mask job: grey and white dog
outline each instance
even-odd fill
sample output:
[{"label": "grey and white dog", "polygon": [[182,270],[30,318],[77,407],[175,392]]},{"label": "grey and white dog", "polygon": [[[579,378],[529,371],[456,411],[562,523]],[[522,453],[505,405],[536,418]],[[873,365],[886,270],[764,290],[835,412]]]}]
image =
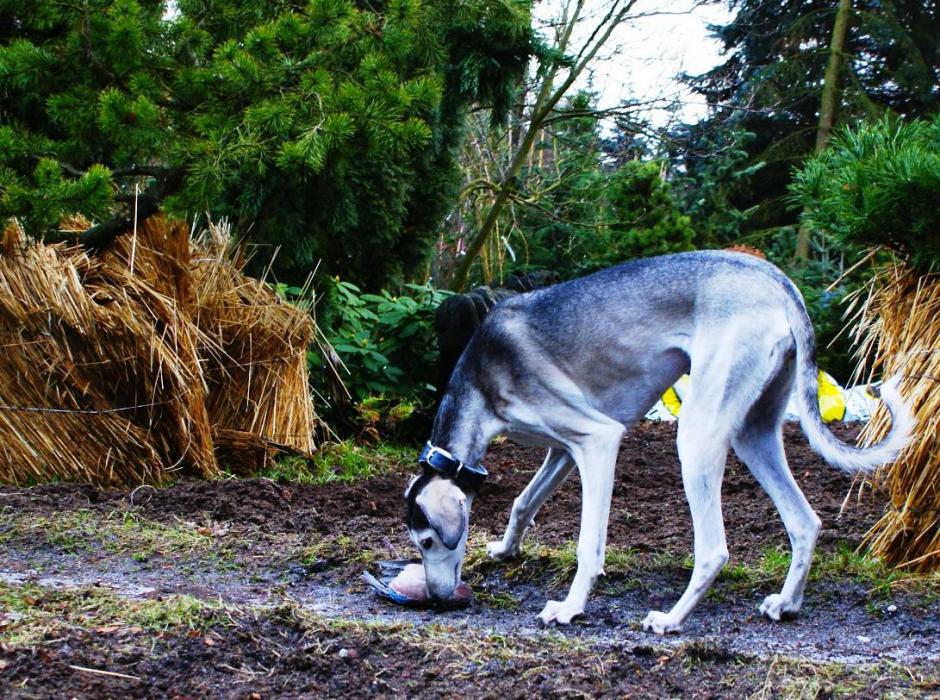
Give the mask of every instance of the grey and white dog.
[{"label": "grey and white dog", "polygon": [[677,443],[683,481],[694,528],[694,566],[687,589],[669,612],[650,611],[642,627],[660,634],[679,630],[728,559],[721,505],[721,483],[730,445],[774,502],[789,536],[794,555],[782,590],[765,598],[759,611],[773,620],[798,612],[821,523],[790,474],[784,453],[781,429],[785,408],[795,380],[802,427],[814,449],[831,465],[847,471],[866,471],[893,460],[907,443],[913,423],[909,409],[897,392],[897,378],[885,383],[880,394],[892,415],[892,429],[883,441],[865,450],[841,443],[822,423],[817,400],[818,383],[813,330],[799,291],[779,269],[755,257],[738,253],[702,251],[632,261],[582,278],[507,299],[494,308],[462,354],[441,403],[423,459],[424,473],[413,479],[406,493],[408,533],[421,551],[430,597],[447,603],[458,585],[467,541],[471,502],[485,471],[478,466],[491,439],[498,434],[549,448],[544,463],[514,503],[504,537],[488,545],[489,556],[500,560],[518,555],[524,534],[543,503],[577,466],[582,486],[582,510],[575,578],[564,601],[548,601],[539,616],[544,623],[566,624],[584,611],[588,595],[602,570],[616,456],[624,434],[684,372],[691,377],[678,425]]}]

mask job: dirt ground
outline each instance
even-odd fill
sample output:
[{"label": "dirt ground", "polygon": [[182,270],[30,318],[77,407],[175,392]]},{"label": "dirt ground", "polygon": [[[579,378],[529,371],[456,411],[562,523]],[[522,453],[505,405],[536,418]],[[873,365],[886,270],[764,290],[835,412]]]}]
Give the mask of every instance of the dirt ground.
[{"label": "dirt ground", "polygon": [[[743,466],[731,458],[723,486],[723,507],[732,561],[682,633],[662,638],[643,632],[638,624],[650,609],[668,609],[681,593],[690,573],[691,533],[671,424],[640,424],[624,439],[610,522],[607,570],[580,621],[567,628],[543,628],[535,618],[547,598],[563,597],[572,576],[580,507],[578,479],[574,476],[546,506],[532,529],[521,561],[502,564],[488,562],[482,554],[486,540],[500,537],[513,499],[541,463],[541,451],[505,443],[492,446],[485,462],[493,475],[474,504],[466,578],[477,594],[469,609],[444,613],[399,609],[376,599],[360,578],[380,560],[414,557],[402,523],[402,494],[411,466],[357,482],[315,486],[261,479],[185,482],[162,490],[108,491],[65,483],[26,488],[0,487],[0,697],[227,697],[451,696],[833,697],[940,697],[940,587],[935,579],[911,580],[854,551],[885,507],[882,494],[869,488],[846,499],[853,480],[826,466],[808,449],[797,428],[788,425],[785,436],[791,469],[825,524],[802,615],[794,620],[772,624],[755,612],[764,596],[780,588],[787,563],[786,536],[772,505]],[[837,427],[842,438],[854,437],[854,428]]]}]

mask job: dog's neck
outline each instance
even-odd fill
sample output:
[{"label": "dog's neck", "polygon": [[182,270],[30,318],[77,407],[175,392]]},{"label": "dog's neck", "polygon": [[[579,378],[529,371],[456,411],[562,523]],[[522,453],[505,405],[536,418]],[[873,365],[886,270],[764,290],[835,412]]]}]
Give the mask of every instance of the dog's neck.
[{"label": "dog's neck", "polygon": [[486,409],[481,396],[476,392],[461,391],[459,395],[449,389],[442,400],[434,422],[430,441],[433,446],[446,450],[457,459],[468,465],[479,465],[490,441],[498,431],[491,412]]}]

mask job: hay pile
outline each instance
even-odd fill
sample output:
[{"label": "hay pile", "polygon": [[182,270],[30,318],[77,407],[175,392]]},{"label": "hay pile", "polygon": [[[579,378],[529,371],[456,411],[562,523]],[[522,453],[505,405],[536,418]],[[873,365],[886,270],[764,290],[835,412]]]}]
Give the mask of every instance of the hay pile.
[{"label": "hay pile", "polygon": [[[866,536],[872,551],[894,565],[924,572],[940,570],[940,416],[940,276],[920,274],[897,263],[879,273],[858,298],[865,301],[860,308],[860,322],[857,328],[861,357],[874,359],[870,366],[863,361],[859,374],[879,372],[887,378],[901,372],[905,376],[899,391],[911,404],[917,423],[912,443],[883,475],[891,496],[890,508]],[[890,417],[882,407],[875,414],[860,438],[861,444],[871,444],[881,439],[890,428]]]},{"label": "hay pile", "polygon": [[315,326],[311,316],[302,309],[285,303],[264,283],[245,276],[240,272],[243,262],[236,251],[232,254],[229,236],[225,227],[212,225],[197,243],[198,254],[192,262],[194,297],[193,318],[202,335],[202,355],[205,359],[204,372],[208,389],[207,404],[217,448],[237,453],[253,447],[257,458],[265,459],[266,450],[259,451],[257,436],[262,436],[266,444],[308,454],[315,450],[314,429],[317,421],[308,389],[307,350],[316,341]]},{"label": "hay pile", "polygon": [[4,350],[0,366],[0,481],[17,484],[56,479],[111,485],[157,484],[179,474],[210,478],[221,474],[220,465],[245,472],[264,465],[276,447],[312,453],[315,417],[307,385],[305,357],[315,332],[310,315],[284,303],[264,284],[241,275],[238,258],[227,253],[228,238],[217,228],[212,237],[193,244],[186,226],[151,217],[133,234],[121,235],[103,254],[91,255],[74,246],[29,244],[14,226],[7,228],[0,260],[0,342]]}]

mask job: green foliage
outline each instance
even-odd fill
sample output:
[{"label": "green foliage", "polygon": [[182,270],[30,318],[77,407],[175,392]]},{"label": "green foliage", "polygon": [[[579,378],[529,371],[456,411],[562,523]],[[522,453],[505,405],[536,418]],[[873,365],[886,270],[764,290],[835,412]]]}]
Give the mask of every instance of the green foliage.
[{"label": "green foliage", "polygon": [[[846,275],[844,270],[864,254],[862,247],[837,244],[830,235],[820,234],[813,237],[810,259],[802,265],[794,260],[792,243],[796,234],[795,228],[783,228],[763,240],[762,247],[769,260],[782,269],[801,291],[816,334],[817,361],[820,367],[831,374],[840,382],[847,382],[852,375],[856,364],[851,333],[845,332],[847,307],[841,302],[848,294],[861,286],[870,277],[870,268],[862,265]],[[829,288],[836,280],[840,280],[835,287]]]},{"label": "green foliage", "polygon": [[810,227],[828,232],[839,245],[869,246],[880,245],[898,251],[921,269],[933,269],[940,260],[940,146],[940,115],[929,122],[917,120],[906,122],[887,118],[842,131],[826,151],[809,160],[796,174],[790,190],[797,203],[804,207],[803,221]]},{"label": "green foliage", "polygon": [[370,4],[348,0],[312,0],[304,4],[255,0],[92,0],[83,3],[37,2],[0,4],[0,216],[19,216],[32,234],[54,234],[61,213],[80,212],[98,222],[110,216],[112,204],[126,205],[136,185],[175,214],[227,216],[255,242],[281,247],[274,267],[280,279],[301,280],[315,264],[371,290],[416,273],[426,256],[435,229],[451,203],[456,183],[454,157],[466,107],[479,101],[505,111],[507,95],[534,49],[527,2],[520,0],[389,0]]},{"label": "green foliage", "polygon": [[692,250],[694,234],[690,218],[678,209],[670,184],[663,180],[663,164],[655,161],[630,160],[610,175],[606,191],[611,213],[610,233],[606,240],[601,239],[598,253],[605,262],[615,262],[631,258]]},{"label": "green foliage", "polygon": [[695,142],[690,144],[692,155],[686,158],[685,174],[676,178],[676,186],[682,211],[689,216],[696,231],[696,241],[699,246],[708,248],[725,247],[739,242],[748,217],[755,211],[754,206],[744,211],[737,208],[733,200],[734,193],[765,165],[760,161],[749,164],[750,157],[746,148],[755,138],[751,132],[731,131],[727,133],[710,136],[701,133]]},{"label": "green foliage", "polygon": [[[361,401],[372,395],[419,396],[433,390],[432,383],[435,379],[437,350],[433,324],[434,310],[449,293],[426,285],[404,284],[405,293],[396,296],[384,290],[379,294],[363,293],[357,285],[336,279],[331,282],[324,320],[327,338],[349,371],[343,378],[353,397]],[[321,358],[313,357],[311,362],[318,363]]]},{"label": "green foliage", "polygon": [[46,229],[55,227],[66,215],[78,213],[90,219],[99,219],[108,215],[112,201],[111,173],[105,166],[93,165],[78,177],[66,177],[61,166],[51,158],[40,158],[32,171],[22,175],[9,165],[10,151],[4,149],[4,140],[17,138],[5,127],[0,127],[0,221],[12,216],[20,216],[27,233],[38,237]]},{"label": "green foliage", "polygon": [[358,422],[375,431],[380,437],[393,436],[397,439],[402,439],[401,427],[419,411],[420,405],[413,399],[402,399],[397,396],[378,395],[366,397],[356,405],[356,411]]},{"label": "green foliage", "polygon": [[663,177],[664,164],[659,161],[630,159],[613,166],[604,162],[604,153],[598,132],[598,122],[591,112],[595,97],[589,93],[579,93],[557,112],[553,139],[540,145],[546,156],[545,164],[530,168],[523,176],[530,184],[524,204],[530,203],[521,222],[526,237],[527,263],[535,267],[551,269],[566,277],[579,275],[632,258],[693,249],[694,232],[690,218],[682,212],[671,185]]},{"label": "green foliage", "polygon": [[[739,129],[754,134],[753,140],[743,146],[749,155],[747,165],[765,163],[757,175],[738,180],[729,191],[730,200],[738,210],[754,209],[745,227],[749,232],[796,224],[797,212],[788,206],[787,189],[793,168],[814,152],[823,80],[838,2],[804,0],[773,3],[760,0],[737,0],[730,5],[735,14],[727,24],[711,28],[723,45],[726,61],[700,76],[687,76],[688,84],[713,107],[706,119],[675,134],[688,160],[721,157],[721,151],[701,150],[702,138],[718,142]],[[937,39],[939,17],[933,4],[912,0],[885,3],[879,0],[856,0],[852,6],[839,80],[838,120],[842,123],[875,118],[887,112],[922,118],[940,109],[940,93],[934,88],[940,80],[940,43]]]},{"label": "green foliage", "polygon": [[382,442],[373,448],[347,440],[341,442],[325,444],[310,461],[297,457],[285,457],[261,475],[279,482],[291,482],[318,485],[335,482],[348,482],[375,477],[391,473],[403,473],[414,468],[416,457],[415,447]]},{"label": "green foliage", "polygon": [[492,105],[491,118],[494,124],[503,122],[510,110],[518,80],[523,78],[531,56],[548,57],[551,51],[530,31],[530,1],[524,0],[508,0],[486,3],[464,1],[451,3],[452,12],[448,43],[451,48],[450,62],[446,75],[451,95],[468,103],[479,103]]},{"label": "green foliage", "polygon": [[553,138],[538,144],[538,159],[519,178],[527,184],[526,196],[533,204],[523,208],[519,225],[525,238],[526,258],[521,266],[556,270],[565,275],[575,275],[594,266],[593,241],[603,223],[601,215],[605,178],[601,164],[601,151],[597,120],[590,116],[569,116],[574,113],[590,110],[595,98],[591,93],[582,92],[572,97],[557,113],[558,120],[553,129]]}]

